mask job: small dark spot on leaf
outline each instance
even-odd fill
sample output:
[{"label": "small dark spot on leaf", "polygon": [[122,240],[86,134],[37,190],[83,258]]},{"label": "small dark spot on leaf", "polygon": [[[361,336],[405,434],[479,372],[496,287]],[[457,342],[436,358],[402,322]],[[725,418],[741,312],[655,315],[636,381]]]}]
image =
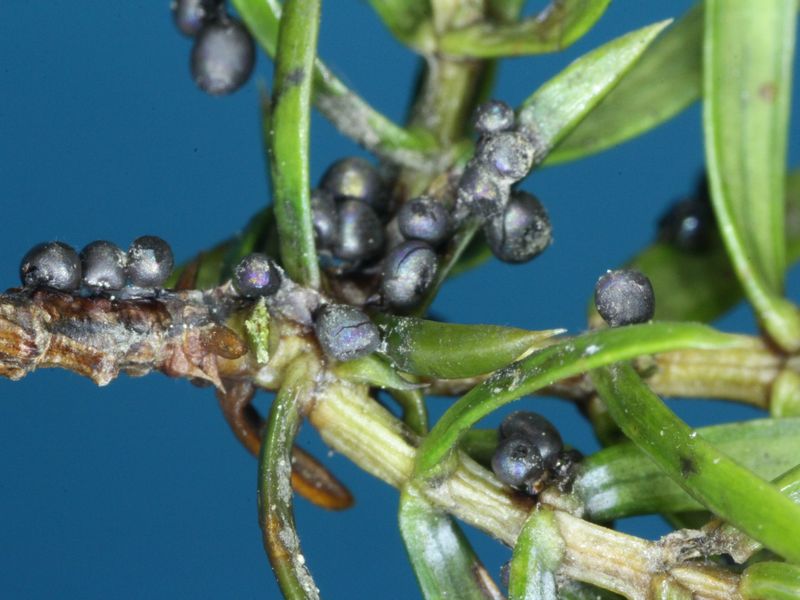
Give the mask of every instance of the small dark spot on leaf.
[{"label": "small dark spot on leaf", "polygon": [[687,478],[697,473],[697,468],[692,458],[685,457],[681,456],[680,459],[680,465],[681,473],[682,477]]},{"label": "small dark spot on leaf", "polygon": [[305,71],[303,67],[298,67],[286,75],[285,82],[285,87],[289,87],[301,84],[303,82],[305,75]]},{"label": "small dark spot on leaf", "polygon": [[770,103],[774,101],[777,91],[777,85],[773,82],[765,82],[759,87],[758,92],[759,97],[763,100]]}]

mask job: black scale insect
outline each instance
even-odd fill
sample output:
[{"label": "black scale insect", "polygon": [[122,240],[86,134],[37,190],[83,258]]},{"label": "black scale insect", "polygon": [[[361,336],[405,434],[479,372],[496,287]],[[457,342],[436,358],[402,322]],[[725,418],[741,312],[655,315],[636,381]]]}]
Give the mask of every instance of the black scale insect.
[{"label": "black scale insect", "polygon": [[20,266],[20,278],[23,285],[28,288],[44,287],[67,292],[77,292],[82,286],[90,293],[112,293],[126,288],[133,297],[151,295],[154,290],[162,288],[172,272],[174,262],[172,250],[167,242],[156,236],[143,236],[134,240],[126,254],[112,242],[101,240],[90,243],[79,254],[70,246],[61,242],[49,242],[36,245],[23,257]]},{"label": "black scale insect", "polygon": [[653,318],[655,311],[655,296],[651,282],[645,275],[638,271],[631,269],[610,271],[600,277],[595,287],[594,299],[599,315],[612,327],[621,326],[647,322]]},{"label": "black scale insect", "polygon": [[194,39],[190,60],[190,71],[193,80],[201,90],[211,95],[223,95],[233,93],[248,81],[254,68],[256,56],[254,40],[244,25],[226,12],[224,3],[220,0],[174,0],[171,7],[175,24],[181,33]]},{"label": "black scale insect", "polygon": [[492,469],[499,480],[506,484],[531,494],[538,493],[547,481],[552,481],[564,489],[570,486],[574,468],[582,456],[576,450],[564,450],[562,439],[558,431],[549,420],[534,412],[516,411],[507,416],[502,422],[498,429],[499,442],[491,461]]}]

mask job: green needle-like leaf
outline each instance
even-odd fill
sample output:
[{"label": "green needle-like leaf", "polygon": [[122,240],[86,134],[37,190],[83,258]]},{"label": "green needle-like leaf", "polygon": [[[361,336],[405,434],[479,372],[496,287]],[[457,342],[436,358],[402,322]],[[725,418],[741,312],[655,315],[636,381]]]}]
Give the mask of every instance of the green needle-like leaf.
[{"label": "green needle-like leaf", "polygon": [[523,103],[518,114],[519,123],[532,137],[538,145],[537,160],[541,161],[616,85],[633,66],[656,37],[671,21],[663,21],[627,34],[608,43],[578,59],[558,75],[546,83]]},{"label": "green needle-like leaf", "polygon": [[800,567],[778,562],[765,562],[752,565],[746,569],[742,576],[739,588],[739,592],[744,600],[795,600],[800,597]]},{"label": "green needle-like leaf", "polygon": [[425,386],[402,378],[393,367],[383,359],[374,354],[362,358],[338,363],[334,368],[334,372],[339,378],[356,383],[362,383],[374,387],[393,390],[411,390]]},{"label": "green needle-like leaf", "polygon": [[403,420],[409,427],[412,431],[421,436],[427,434],[429,428],[427,407],[425,403],[425,397],[421,390],[417,389],[406,390],[394,389],[389,389],[389,393],[401,407]]},{"label": "green needle-like leaf", "polygon": [[321,282],[311,220],[309,168],[309,143],[312,78],[319,24],[320,0],[287,0],[280,24],[270,124],[271,166],[275,213],[279,233],[282,263],[289,276],[299,284],[317,288]]},{"label": "green needle-like leaf", "polygon": [[632,367],[625,362],[593,370],[591,376],[596,388],[607,406],[611,415],[625,434],[651,458],[659,468],[705,507],[761,542],[769,549],[792,561],[800,561],[800,506],[795,504],[770,483],[758,477],[720,451],[682,421],[651,391]]},{"label": "green needle-like leaf", "polygon": [[747,347],[752,343],[747,338],[721,333],[706,326],[689,323],[652,323],[591,332],[554,344],[496,372],[456,402],[440,419],[423,442],[417,454],[416,472],[422,476],[435,475],[460,442],[463,435],[480,420],[503,405],[563,379],[584,373],[591,369],[638,356],[688,348],[715,349]]},{"label": "green needle-like leaf", "polygon": [[[719,542],[723,544],[727,552],[739,563],[744,563],[756,552],[762,548],[762,544],[750,538],[730,524],[726,523],[711,535]],[[772,480],[777,488],[794,502],[800,505],[800,465],[796,465]],[[797,461],[798,454],[796,452],[793,459]]]},{"label": "green needle-like leaf", "polygon": [[499,437],[496,429],[482,429],[474,428],[466,432],[462,438],[460,444],[461,449],[477,462],[487,467],[490,467],[491,459],[497,447]]},{"label": "green needle-like leaf", "polygon": [[414,48],[421,50],[431,50],[433,42],[430,4],[428,0],[369,0],[370,4],[396,38]]},{"label": "green needle-like leaf", "polygon": [[295,526],[292,505],[291,473],[292,469],[292,445],[300,423],[300,404],[304,394],[308,393],[308,385],[313,383],[307,380],[304,370],[296,367],[288,375],[272,406],[261,447],[258,478],[258,500],[259,520],[262,530],[264,544],[283,595],[289,600],[310,600],[319,598],[319,592],[305,563]]},{"label": "green needle-like leaf", "polygon": [[398,369],[416,375],[443,379],[469,377],[491,372],[512,362],[527,352],[546,345],[550,339],[564,330],[531,331],[492,325],[469,325],[442,323],[409,317],[401,317],[389,315],[380,315],[375,318],[383,332],[384,345],[383,352],[394,362]]},{"label": "green needle-like leaf", "polygon": [[425,600],[435,600],[450,598],[462,600],[501,600],[502,596],[475,555],[463,534],[450,516],[431,505],[410,485],[401,495],[399,517],[400,531]]},{"label": "green needle-like leaf", "polygon": [[517,539],[510,566],[509,591],[509,600],[555,600],[559,597],[557,588],[556,573],[564,553],[564,542],[553,516],[552,510],[542,508],[533,511],[526,521]]},{"label": "green needle-like leaf", "polygon": [[[401,165],[428,170],[437,162],[430,157],[438,151],[436,140],[428,131],[406,129],[389,120],[346,86],[322,61],[316,59],[314,71],[314,101],[319,111],[344,134],[365,147]],[[234,6],[258,42],[271,57],[276,57],[281,6],[277,0],[231,0]]]},{"label": "green needle-like leaf", "polygon": [[[674,482],[641,450],[632,443],[623,443],[605,449],[585,459],[573,486],[573,491],[580,500],[590,519],[602,522],[633,515],[700,510],[701,505]],[[702,428],[697,431],[698,435],[731,458],[765,479],[771,480],[796,464],[800,458],[800,418],[786,419],[764,419]]]},{"label": "green needle-like leaf", "polygon": [[699,3],[683,17],[659,36],[620,82],[558,146],[548,157],[546,164],[554,164],[573,160],[599,152],[646,132],[674,116],[700,97],[702,65],[703,9]]},{"label": "green needle-like leaf", "polygon": [[743,0],[708,0],[706,7],[704,53],[704,123],[708,169],[714,207],[721,233],[736,272],[763,325],[774,340],[786,350],[800,349],[800,315],[794,305],[782,298],[784,273],[786,268],[785,205],[785,170],[796,4],[795,0],[770,0],[754,3]]},{"label": "green needle-like leaf", "polygon": [[557,52],[571,45],[589,31],[606,10],[611,0],[554,0],[537,16],[524,20],[506,24],[500,24],[485,22],[445,33],[440,40],[440,50],[451,55],[490,58]]}]

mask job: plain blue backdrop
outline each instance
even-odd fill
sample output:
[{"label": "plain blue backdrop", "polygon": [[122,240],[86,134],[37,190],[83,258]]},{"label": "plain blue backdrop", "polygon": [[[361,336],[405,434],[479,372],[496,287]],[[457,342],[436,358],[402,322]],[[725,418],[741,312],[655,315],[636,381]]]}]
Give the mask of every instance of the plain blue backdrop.
[{"label": "plain blue backdrop", "polygon": [[[196,90],[187,72],[190,43],[173,29],[166,0],[142,2],[5,0],[0,29],[0,189],[3,210],[0,225],[0,288],[16,285],[19,259],[33,243],[57,238],[79,247],[99,237],[125,245],[136,236],[152,232],[170,241],[180,261],[237,231],[269,198],[258,118],[256,81],[271,81],[269,62],[260,54],[255,80],[230,98],[210,98]],[[137,379],[122,377],[104,389],[70,373],[48,369],[18,382],[0,381],[0,596],[8,598],[275,598],[279,595],[261,546],[255,503],[255,462],[236,442],[221,418],[212,391],[158,375]],[[671,201],[691,191],[703,161],[699,108],[694,107],[663,127],[617,149],[577,163],[537,172],[524,184],[547,204],[555,229],[555,243],[539,260],[524,266],[490,264],[450,283],[433,309],[451,321],[507,324],[530,328],[567,327],[572,333],[584,328],[586,303],[598,274],[619,264],[653,238],[653,222]],[[358,506],[344,513],[328,513],[298,499],[297,516],[305,554],[325,598],[413,598],[419,595],[396,526],[397,493],[326,450],[313,431],[303,430],[302,443],[320,456],[355,492]],[[416,69],[415,58],[390,37],[364,1],[329,0],[324,6],[319,52],[344,80],[393,119],[402,119]],[[592,33],[562,55],[508,61],[500,70],[497,96],[515,105],[575,57],[620,34],[664,18],[681,15],[692,3],[616,1]],[[597,448],[590,432],[570,405],[552,400],[526,399],[526,406],[538,406],[562,428],[566,441],[587,452]],[[359,151],[317,116],[313,121],[312,173],[315,180],[333,159]],[[753,409],[686,400],[672,405],[694,425],[753,416]],[[468,532],[494,574],[510,552],[482,534]],[[656,518],[623,521],[624,528],[653,538],[667,530]],[[719,325],[730,330],[753,330],[750,312],[742,306]],[[439,415],[449,401],[436,399],[432,411]]]}]

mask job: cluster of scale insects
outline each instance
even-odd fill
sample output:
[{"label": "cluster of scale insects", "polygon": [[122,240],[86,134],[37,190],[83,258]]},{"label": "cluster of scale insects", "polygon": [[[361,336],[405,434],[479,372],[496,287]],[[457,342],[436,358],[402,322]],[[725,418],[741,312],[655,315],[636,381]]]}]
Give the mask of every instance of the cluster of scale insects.
[{"label": "cluster of scale insects", "polygon": [[[538,256],[552,242],[552,231],[547,212],[536,197],[513,186],[529,173],[535,158],[536,146],[525,132],[516,128],[514,111],[504,102],[493,100],[478,107],[473,124],[479,136],[474,155],[466,165],[452,194],[422,195],[395,206],[385,174],[364,158],[348,157],[331,164],[311,194],[312,222],[320,265],[332,279],[348,280],[370,278],[378,280],[377,291],[362,302],[335,303],[319,298],[313,303],[312,325],[321,348],[328,357],[341,361],[363,357],[377,350],[381,341],[380,332],[367,313],[368,308],[406,314],[422,303],[435,281],[442,251],[461,226],[470,219],[480,221],[487,244],[496,257],[508,263],[524,263]],[[47,288],[69,293],[127,299],[158,297],[173,268],[173,255],[168,243],[154,235],[136,238],[126,252],[107,240],[91,242],[79,253],[61,241],[38,244],[21,261],[20,276],[25,289]],[[228,14],[222,0],[176,0],[171,7],[179,31],[195,38],[191,59],[192,77],[201,89],[214,95],[234,92],[250,78],[255,58],[254,42],[244,26]],[[503,483],[528,494],[536,495],[550,480],[567,486],[581,453],[565,448],[557,429],[543,416],[529,412],[514,412],[498,428],[498,444],[491,461],[492,470]],[[595,285],[595,305],[600,315],[612,327],[645,322],[654,317],[654,291],[648,278],[637,270],[625,269],[605,273]],[[695,198],[675,203],[658,223],[658,239],[689,253],[706,251],[715,227],[704,180]],[[243,258],[233,270],[232,285],[238,296],[250,300],[274,297],[282,289],[299,290],[270,256],[255,252]]]}]

